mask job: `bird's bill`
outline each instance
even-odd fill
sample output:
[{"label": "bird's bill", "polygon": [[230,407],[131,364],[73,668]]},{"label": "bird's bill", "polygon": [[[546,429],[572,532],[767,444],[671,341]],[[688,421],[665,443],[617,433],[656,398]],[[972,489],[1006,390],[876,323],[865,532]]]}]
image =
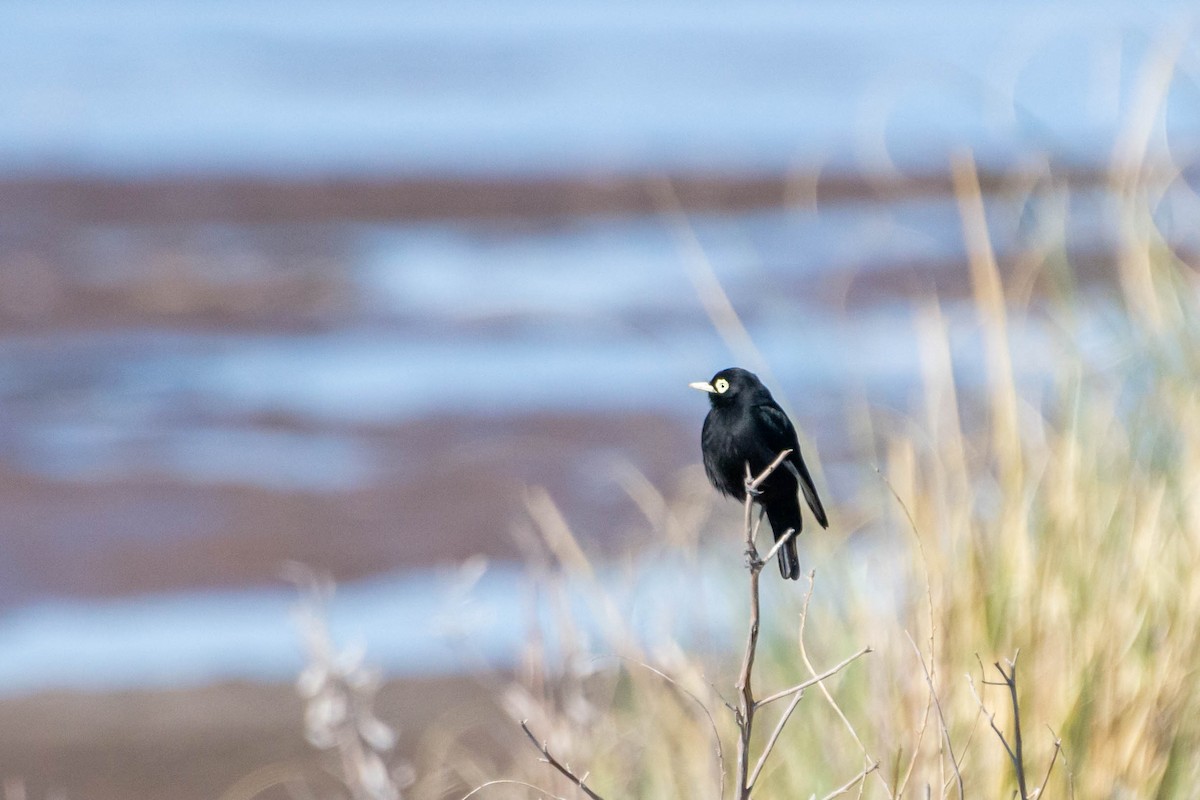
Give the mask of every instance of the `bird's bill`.
[{"label": "bird's bill", "polygon": [[688,387],[710,393],[716,393],[716,389],[708,382],[693,382],[688,384]]}]

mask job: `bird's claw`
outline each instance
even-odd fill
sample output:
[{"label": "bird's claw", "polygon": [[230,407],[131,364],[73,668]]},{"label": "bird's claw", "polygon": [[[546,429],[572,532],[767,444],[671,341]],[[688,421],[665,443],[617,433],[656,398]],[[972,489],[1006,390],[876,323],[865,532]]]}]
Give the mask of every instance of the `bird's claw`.
[{"label": "bird's claw", "polygon": [[746,491],[749,496],[753,498],[757,498],[763,494],[763,490],[760,488],[756,488],[750,485],[746,485]]},{"label": "bird's claw", "polygon": [[746,567],[752,571],[756,571],[761,569],[765,563],[758,555],[757,551],[753,548],[747,548],[744,554],[745,555]]}]

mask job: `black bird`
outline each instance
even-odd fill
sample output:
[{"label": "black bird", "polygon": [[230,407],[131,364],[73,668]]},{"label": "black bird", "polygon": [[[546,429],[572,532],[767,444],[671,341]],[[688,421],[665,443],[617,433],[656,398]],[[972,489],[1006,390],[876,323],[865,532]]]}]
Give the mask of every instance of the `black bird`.
[{"label": "black bird", "polygon": [[[708,382],[691,383],[689,387],[708,392],[711,408],[704,421],[701,441],[704,467],[710,482],[721,494],[745,501],[746,463],[753,475],[758,475],[784,450],[791,449],[791,453],[762,485],[755,500],[765,512],[777,541],[793,528],[799,535],[803,524],[797,490],[801,491],[821,528],[828,528],[827,517],[800,452],[797,435],[791,421],[756,375],[741,368],[728,368],[719,372]],[[783,578],[799,579],[800,569],[794,537],[777,552]]]}]

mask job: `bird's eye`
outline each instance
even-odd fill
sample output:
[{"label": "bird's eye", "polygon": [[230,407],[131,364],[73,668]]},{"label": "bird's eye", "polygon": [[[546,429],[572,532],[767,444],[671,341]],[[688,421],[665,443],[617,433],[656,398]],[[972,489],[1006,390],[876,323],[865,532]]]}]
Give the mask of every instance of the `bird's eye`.
[{"label": "bird's eye", "polygon": [[723,393],[727,391],[729,387],[729,382],[723,378],[719,378],[714,382],[713,386],[718,393]]}]

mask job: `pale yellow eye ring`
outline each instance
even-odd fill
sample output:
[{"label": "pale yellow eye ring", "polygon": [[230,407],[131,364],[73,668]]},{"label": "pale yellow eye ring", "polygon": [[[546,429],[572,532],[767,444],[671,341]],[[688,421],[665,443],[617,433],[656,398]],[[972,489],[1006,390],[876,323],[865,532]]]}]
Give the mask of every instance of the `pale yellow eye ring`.
[{"label": "pale yellow eye ring", "polygon": [[719,378],[714,382],[713,386],[718,393],[723,393],[727,391],[729,387],[729,382],[723,378]]}]

